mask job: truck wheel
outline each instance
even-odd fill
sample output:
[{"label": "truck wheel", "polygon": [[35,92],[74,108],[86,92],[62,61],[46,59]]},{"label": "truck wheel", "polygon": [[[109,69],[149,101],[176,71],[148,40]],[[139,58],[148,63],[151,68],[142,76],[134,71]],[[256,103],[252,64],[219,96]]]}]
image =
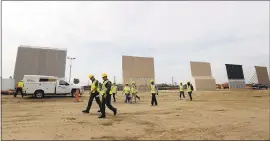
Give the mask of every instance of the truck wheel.
[{"label": "truck wheel", "polygon": [[35,97],[39,99],[42,99],[44,96],[44,92],[42,91],[38,91],[35,93]]}]

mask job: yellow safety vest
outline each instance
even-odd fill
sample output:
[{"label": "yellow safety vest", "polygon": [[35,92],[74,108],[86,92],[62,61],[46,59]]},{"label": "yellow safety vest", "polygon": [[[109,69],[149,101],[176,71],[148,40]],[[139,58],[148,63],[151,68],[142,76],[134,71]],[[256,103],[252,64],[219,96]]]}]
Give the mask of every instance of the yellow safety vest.
[{"label": "yellow safety vest", "polygon": [[23,88],[24,87],[24,83],[20,81],[21,82],[18,82],[17,88]]},{"label": "yellow safety vest", "polygon": [[[91,91],[95,89],[96,88],[96,84],[97,82],[98,86],[96,90],[98,93],[100,91],[99,82],[96,80],[95,79],[93,83],[92,81],[91,87]],[[96,93],[94,92],[96,91],[92,92],[92,93]]]},{"label": "yellow safety vest", "polygon": [[134,84],[131,88],[131,92],[134,94],[137,92],[136,87]]},{"label": "yellow safety vest", "polygon": [[[102,95],[106,94],[107,89],[105,85],[110,81],[108,80],[107,80],[103,82],[102,87],[100,93]],[[112,90],[110,90],[109,94],[112,94]]]},{"label": "yellow safety vest", "polygon": [[124,89],[124,93],[126,94],[130,93],[130,88],[127,86],[125,86]]},{"label": "yellow safety vest", "polygon": [[182,92],[184,91],[183,85],[181,85],[179,86],[180,92]]},{"label": "yellow safety vest", "polygon": [[187,86],[187,90],[188,92],[192,92],[191,87],[189,86]]},{"label": "yellow safety vest", "polygon": [[112,86],[112,93],[116,93],[117,91],[117,86]]},{"label": "yellow safety vest", "polygon": [[155,85],[151,85],[151,92],[152,94],[157,92],[156,91]]}]

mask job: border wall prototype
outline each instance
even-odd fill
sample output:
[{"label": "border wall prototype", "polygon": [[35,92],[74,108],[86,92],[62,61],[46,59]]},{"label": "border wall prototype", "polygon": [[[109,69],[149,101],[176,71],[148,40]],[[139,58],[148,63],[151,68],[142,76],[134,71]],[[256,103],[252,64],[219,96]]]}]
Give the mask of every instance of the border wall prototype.
[{"label": "border wall prototype", "polygon": [[210,63],[206,62],[190,62],[191,73],[193,81],[192,82],[194,85],[194,90],[198,91],[205,90],[216,90],[216,82],[214,78],[215,77],[212,77],[211,67]]},{"label": "border wall prototype", "polygon": [[123,80],[123,85],[125,85],[127,83],[131,84],[133,80],[137,85],[139,91],[143,92],[144,91],[149,91],[150,89],[150,81],[151,79],[155,79],[154,66],[154,58],[141,57],[127,56],[122,56],[122,62]]},{"label": "border wall prototype", "polygon": [[226,67],[227,73],[228,78],[229,86],[230,89],[241,88],[245,88],[246,86],[245,80],[243,72],[242,65],[226,64],[225,63]]},{"label": "border wall prototype", "polygon": [[270,86],[269,76],[267,71],[267,67],[265,67],[255,66],[256,73],[258,82],[260,84],[262,84]]},{"label": "border wall prototype", "polygon": [[45,75],[54,76],[61,77],[59,78],[65,77],[66,63],[67,51],[68,50],[64,49],[44,48],[40,47],[23,46],[19,46],[18,48],[16,62],[15,66],[14,75],[15,83],[16,83],[21,80],[22,80],[24,75]]}]

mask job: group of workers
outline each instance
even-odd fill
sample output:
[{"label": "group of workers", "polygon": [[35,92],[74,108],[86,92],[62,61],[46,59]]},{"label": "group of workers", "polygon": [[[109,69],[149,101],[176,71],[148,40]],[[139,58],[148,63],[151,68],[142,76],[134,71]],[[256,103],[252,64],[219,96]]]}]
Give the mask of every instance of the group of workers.
[{"label": "group of workers", "polygon": [[[89,113],[94,99],[98,105],[100,110],[96,111],[101,113],[102,114],[98,117],[100,118],[106,118],[105,107],[106,105],[116,116],[117,112],[117,108],[113,107],[111,103],[111,96],[113,96],[113,101],[116,102],[117,87],[115,83],[112,84],[108,79],[107,73],[103,73],[102,75],[103,83],[100,83],[91,73],[88,77],[92,82],[90,91],[90,95],[89,99],[88,104],[85,110],[81,111],[84,113]],[[125,103],[136,103],[136,99],[140,100],[140,96],[139,98],[138,93],[137,87],[135,82],[133,81],[130,88],[128,82],[123,89],[123,94],[125,94]],[[151,106],[156,106],[158,105],[156,97],[157,94],[158,96],[158,89],[156,85],[155,84],[154,80],[151,80],[151,93],[152,97],[151,102]],[[22,97],[24,96],[23,91],[24,84],[22,80],[20,81],[19,81],[16,87],[16,92],[13,97],[16,97],[19,92],[21,93]],[[192,96],[193,86],[188,81],[187,86],[187,91],[191,101],[192,101]],[[182,95],[185,100],[184,87],[182,83],[180,83],[179,90],[180,92],[179,99],[180,101],[182,97]],[[101,99],[100,101],[100,97],[101,95]]]},{"label": "group of workers", "polygon": [[[115,116],[117,113],[117,108],[113,107],[111,104],[111,95],[114,95],[114,102],[115,100],[115,93],[116,95],[115,82],[112,86],[111,81],[108,80],[108,77],[106,73],[103,73],[102,76],[103,82],[102,84],[97,81],[91,73],[89,76],[89,78],[92,82],[91,86],[90,95],[87,107],[86,109],[81,112],[85,113],[89,113],[91,108],[92,103],[94,99],[94,97],[96,101],[99,106],[100,110],[97,112],[101,112],[101,115],[98,117],[101,118],[105,118],[106,116],[105,109],[105,105],[113,112]],[[101,102],[100,99],[100,95],[101,97]]]},{"label": "group of workers", "polygon": [[131,103],[130,104],[132,103],[136,103],[136,99],[140,100],[140,97],[138,96],[136,84],[133,80],[131,87],[130,88],[128,83],[126,83],[126,84],[124,88],[123,87],[123,92],[125,95],[125,101],[123,102],[127,103]]},{"label": "group of workers", "polygon": [[[187,91],[190,98],[190,101],[192,101],[192,92],[194,89],[192,85],[192,84],[189,83],[191,82],[187,82]],[[181,101],[181,97],[183,94],[183,97],[185,100],[184,87],[182,83],[180,83],[179,87],[180,93],[179,101],[180,99]]]}]

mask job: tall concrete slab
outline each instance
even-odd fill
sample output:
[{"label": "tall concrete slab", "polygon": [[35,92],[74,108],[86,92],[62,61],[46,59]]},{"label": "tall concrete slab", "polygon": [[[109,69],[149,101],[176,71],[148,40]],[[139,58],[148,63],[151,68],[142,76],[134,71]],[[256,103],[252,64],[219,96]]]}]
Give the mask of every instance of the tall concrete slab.
[{"label": "tall concrete slab", "polygon": [[45,48],[41,47],[23,46],[19,46],[18,48],[16,61],[14,73],[14,78],[16,83],[22,79],[24,75],[45,75],[54,76],[61,77],[59,78],[65,77],[67,50],[65,49]]},{"label": "tall concrete slab", "polygon": [[267,71],[267,67],[255,66],[256,73],[259,85],[260,84],[264,84],[270,86],[269,76]]},{"label": "tall concrete slab", "polygon": [[236,89],[240,88],[241,89],[246,87],[244,75],[242,67],[242,65],[230,64],[225,64],[227,73],[228,81],[230,90],[231,89]]},{"label": "tall concrete slab", "polygon": [[211,67],[210,63],[206,62],[193,62],[191,61],[190,63],[191,73],[193,81],[192,82],[194,86],[194,89],[197,91],[212,90],[216,90],[216,82],[214,78],[215,77],[212,77]]},{"label": "tall concrete slab", "polygon": [[149,91],[150,89],[150,80],[155,78],[154,67],[154,59],[152,58],[144,57],[126,56],[122,56],[122,64],[123,80],[123,84],[129,83],[130,85],[132,81],[136,82],[139,91]]}]

